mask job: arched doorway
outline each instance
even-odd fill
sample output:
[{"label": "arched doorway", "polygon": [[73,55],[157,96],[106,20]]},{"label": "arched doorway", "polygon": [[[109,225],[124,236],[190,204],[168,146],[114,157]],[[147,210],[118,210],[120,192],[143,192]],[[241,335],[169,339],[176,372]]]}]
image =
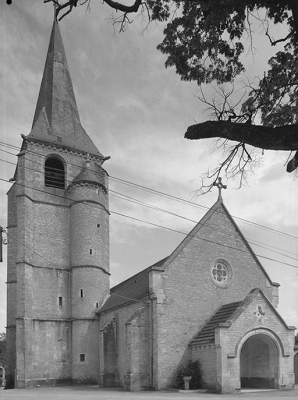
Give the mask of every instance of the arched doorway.
[{"label": "arched doorway", "polygon": [[260,333],[249,337],[244,343],[241,350],[240,359],[240,370],[241,388],[262,388],[267,389],[272,388],[278,388],[279,380],[279,354],[277,346],[273,339],[267,335]]}]

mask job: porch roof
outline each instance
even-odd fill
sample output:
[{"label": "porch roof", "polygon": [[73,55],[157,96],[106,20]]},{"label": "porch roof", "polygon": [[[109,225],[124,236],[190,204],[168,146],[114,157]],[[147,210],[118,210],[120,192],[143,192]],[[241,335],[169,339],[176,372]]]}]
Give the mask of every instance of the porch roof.
[{"label": "porch roof", "polygon": [[238,301],[224,305],[220,307],[206,324],[203,328],[195,337],[191,342],[191,344],[205,345],[215,343],[215,330],[220,324],[225,323],[230,319],[237,309],[242,303],[242,301]]}]

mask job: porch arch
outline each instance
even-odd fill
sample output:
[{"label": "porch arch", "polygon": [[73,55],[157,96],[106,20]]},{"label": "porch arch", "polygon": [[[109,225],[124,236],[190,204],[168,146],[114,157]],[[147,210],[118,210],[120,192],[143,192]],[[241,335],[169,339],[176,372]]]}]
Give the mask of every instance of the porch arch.
[{"label": "porch arch", "polygon": [[241,387],[244,388],[262,388],[267,389],[272,388],[279,388],[280,362],[280,357],[283,352],[278,339],[274,333],[270,331],[262,329],[258,329],[247,333],[242,339],[239,344],[238,349],[239,371]]}]

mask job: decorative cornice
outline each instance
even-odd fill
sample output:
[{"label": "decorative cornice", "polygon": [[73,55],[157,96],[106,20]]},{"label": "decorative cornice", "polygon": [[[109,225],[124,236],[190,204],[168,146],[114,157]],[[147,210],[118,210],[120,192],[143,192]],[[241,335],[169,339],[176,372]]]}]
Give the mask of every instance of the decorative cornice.
[{"label": "decorative cornice", "polygon": [[110,216],[110,213],[102,203],[94,201],[95,200],[75,200],[74,202],[73,200],[69,207],[71,208],[74,205],[82,203],[88,203],[95,204],[101,206],[103,210],[105,210]]},{"label": "decorative cornice", "polygon": [[84,269],[89,268],[95,269],[99,269],[101,270],[108,275],[112,275],[103,268],[95,265],[75,265],[77,266],[72,266],[71,269],[76,269],[80,268]]},{"label": "decorative cornice", "polygon": [[74,182],[76,181],[71,182],[67,189],[69,192],[76,186],[80,186],[85,187],[89,186],[94,187],[101,189],[104,193],[105,194],[107,194],[107,190],[103,184],[97,182],[89,181],[85,180],[87,181],[82,181]]},{"label": "decorative cornice", "polygon": [[[19,320],[27,320],[45,322],[70,322],[70,323],[78,321],[85,321],[83,320],[92,321],[98,321],[98,319],[97,318],[85,317],[78,317],[60,318],[48,318],[22,317],[17,317],[14,319]],[[12,327],[14,326],[15,327],[13,324]]]},{"label": "decorative cornice", "polygon": [[[89,154],[90,160],[99,163],[99,167],[105,161],[107,157],[100,156],[90,153],[76,149],[70,147],[62,144],[47,142],[40,139],[38,139],[26,137],[26,141],[29,144],[33,143],[33,144],[43,148],[47,148],[51,150],[61,151],[64,153],[72,154],[78,156],[79,156],[85,159],[87,154]],[[27,151],[30,152],[30,149],[26,148]]]},{"label": "decorative cornice", "polygon": [[[70,206],[68,205],[56,203],[53,203],[45,201],[32,199],[31,197],[24,193],[22,194],[20,194],[16,195],[16,199],[18,197],[25,197],[27,198],[34,203],[39,204],[45,204],[51,206],[69,208]],[[46,193],[44,194],[49,194],[53,196],[55,196],[55,193]],[[71,201],[71,199],[65,198],[65,200],[70,201]],[[64,198],[63,196],[59,196],[59,198]],[[32,188],[33,190],[35,189],[33,188]],[[63,190],[62,188],[61,190]]]},{"label": "decorative cornice", "polygon": [[21,264],[25,264],[31,267],[36,268],[46,269],[55,270],[64,271],[70,273],[71,273],[71,269],[69,268],[55,267],[41,266],[32,264],[26,261],[20,261],[16,262],[17,265]]},{"label": "decorative cornice", "polygon": [[29,320],[34,321],[51,322],[71,322],[71,318],[43,318],[25,317],[17,317],[14,319],[19,320]]}]

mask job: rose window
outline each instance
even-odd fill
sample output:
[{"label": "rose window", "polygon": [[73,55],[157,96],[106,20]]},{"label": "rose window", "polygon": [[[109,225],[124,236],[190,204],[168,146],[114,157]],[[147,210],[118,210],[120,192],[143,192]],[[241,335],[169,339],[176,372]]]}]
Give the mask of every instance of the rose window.
[{"label": "rose window", "polygon": [[212,269],[212,278],[219,284],[223,284],[227,283],[228,277],[228,270],[226,266],[223,263],[219,262],[215,264]]}]

